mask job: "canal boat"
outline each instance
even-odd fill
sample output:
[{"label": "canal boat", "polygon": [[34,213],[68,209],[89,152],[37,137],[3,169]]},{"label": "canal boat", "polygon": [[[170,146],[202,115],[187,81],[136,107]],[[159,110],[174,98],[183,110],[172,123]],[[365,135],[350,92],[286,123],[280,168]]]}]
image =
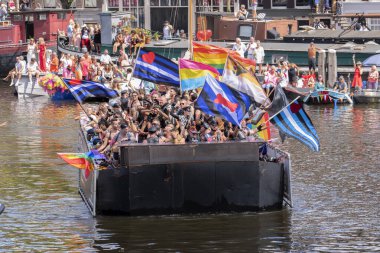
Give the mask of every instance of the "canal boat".
[{"label": "canal boat", "polygon": [[380,103],[380,91],[370,90],[362,90],[364,91],[356,92],[355,91],[353,98],[355,103],[362,103],[366,104],[373,103]]},{"label": "canal boat", "polygon": [[319,104],[340,103],[346,103],[353,104],[353,100],[351,98],[348,93],[343,93],[332,90],[326,89],[328,90],[322,90],[314,91],[310,92],[310,94],[304,98],[304,102],[307,103],[315,104]]},{"label": "canal boat", "polygon": [[11,19],[0,22],[0,75],[6,75],[14,66],[16,62],[16,57],[18,56],[27,54],[27,45],[30,38],[34,38],[36,41],[40,38],[44,38],[47,49],[56,50],[57,39],[59,31],[65,31],[70,19],[74,18],[72,10],[52,9],[35,9],[9,13]]},{"label": "canal boat", "polygon": [[[99,170],[98,161],[94,162],[95,169],[91,171],[79,170],[79,192],[87,206],[93,215],[106,214],[141,215],[176,214],[208,212],[232,212],[277,210],[292,204],[291,195],[291,162],[290,155],[261,140],[251,142],[240,142],[176,144],[122,144],[118,146],[119,163],[106,169]],[[86,132],[80,126],[78,152],[89,152],[93,147],[86,137]],[[267,152],[268,159],[262,159],[263,152]]]}]

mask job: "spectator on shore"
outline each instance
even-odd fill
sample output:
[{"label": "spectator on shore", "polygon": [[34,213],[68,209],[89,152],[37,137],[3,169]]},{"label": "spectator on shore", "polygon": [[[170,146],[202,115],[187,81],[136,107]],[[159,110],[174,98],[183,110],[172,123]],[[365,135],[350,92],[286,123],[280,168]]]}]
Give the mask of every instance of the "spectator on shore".
[{"label": "spectator on shore", "polygon": [[362,63],[359,61],[355,63],[355,57],[353,54],[354,70],[354,76],[352,81],[351,86],[353,90],[361,90],[363,85],[362,80],[363,69],[362,68]]},{"label": "spectator on shore", "polygon": [[259,67],[259,74],[261,74],[263,73],[262,66],[264,62],[265,52],[264,48],[261,45],[261,43],[258,39],[256,42],[257,46],[254,55],[256,61],[256,65],[260,66]]},{"label": "spectator on shore", "polygon": [[253,21],[256,21],[257,19],[257,12],[258,0],[252,0],[252,17]]},{"label": "spectator on shore", "polygon": [[246,47],[244,44],[245,43],[242,43],[240,38],[238,36],[235,41],[235,43],[232,48],[232,50],[238,52],[240,56],[244,58],[244,55],[247,48]]},{"label": "spectator on shore", "polygon": [[80,44],[81,50],[84,48],[88,49],[86,51],[86,52],[90,52],[91,50],[90,33],[90,31],[86,24],[84,24],[82,25],[81,34],[81,42]]},{"label": "spectator on shore", "polygon": [[257,45],[255,41],[255,38],[254,37],[250,37],[250,40],[247,46],[247,58],[251,60],[255,60],[255,57]]},{"label": "spectator on shore", "polygon": [[163,40],[169,40],[173,37],[172,36],[174,30],[172,25],[170,25],[169,21],[165,21],[163,25]]},{"label": "spectator on shore", "polygon": [[101,50],[101,31],[99,26],[97,25],[95,25],[94,32],[94,42],[95,52],[98,54],[100,54]]},{"label": "spectator on shore", "polygon": [[309,70],[309,74],[312,75],[315,73],[316,66],[316,62],[317,50],[321,50],[320,48],[316,47],[314,43],[312,42],[311,42],[308,48],[308,58]]},{"label": "spectator on shore", "polygon": [[375,90],[375,92],[378,88],[379,72],[378,73],[376,65],[372,65],[370,71],[368,75],[368,79],[366,88],[369,89]]},{"label": "spectator on shore", "polygon": [[248,13],[248,11],[246,9],[244,4],[241,4],[240,8],[237,12],[236,15],[235,15],[238,20],[243,20],[247,19]]}]

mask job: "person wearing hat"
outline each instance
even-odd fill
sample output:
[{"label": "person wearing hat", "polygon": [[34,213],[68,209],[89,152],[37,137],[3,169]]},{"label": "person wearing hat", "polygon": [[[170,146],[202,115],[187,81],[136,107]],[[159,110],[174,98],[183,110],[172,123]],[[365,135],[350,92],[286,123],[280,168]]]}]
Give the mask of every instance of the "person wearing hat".
[{"label": "person wearing hat", "polygon": [[354,75],[351,86],[354,90],[361,90],[362,88],[363,83],[362,82],[362,73],[363,75],[362,63],[359,61],[355,63],[355,55],[353,55],[354,69],[355,69],[354,74]]},{"label": "person wearing hat", "polygon": [[338,80],[338,82],[336,82],[333,88],[334,88],[334,91],[337,91],[343,93],[347,93],[348,89],[348,86],[343,76],[340,76]]},{"label": "person wearing hat", "polygon": [[86,24],[84,24],[82,25],[81,34],[81,48],[86,48],[88,53],[91,49],[90,36],[90,31]]},{"label": "person wearing hat", "polygon": [[165,21],[163,25],[163,39],[166,40],[170,40],[172,38],[172,34],[174,30],[172,26],[173,25],[170,25],[169,21]]}]

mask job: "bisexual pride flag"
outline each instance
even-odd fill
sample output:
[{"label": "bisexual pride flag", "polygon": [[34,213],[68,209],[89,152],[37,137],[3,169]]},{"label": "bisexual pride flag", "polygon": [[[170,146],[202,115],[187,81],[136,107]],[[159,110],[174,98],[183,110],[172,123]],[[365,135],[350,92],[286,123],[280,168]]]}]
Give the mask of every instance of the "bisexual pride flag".
[{"label": "bisexual pride flag", "polygon": [[188,90],[196,89],[204,85],[207,74],[209,74],[215,78],[219,76],[219,72],[213,67],[202,63],[191,61],[192,60],[179,59],[179,73],[181,86],[181,90],[185,91]]},{"label": "bisexual pride flag", "polygon": [[240,123],[243,118],[251,105],[253,101],[249,96],[244,93],[238,91],[217,80],[211,76],[207,75],[203,88],[195,104],[195,108],[200,110],[209,115],[221,117],[230,122],[236,125],[240,126]]},{"label": "bisexual pride flag", "polygon": [[136,60],[133,76],[137,78],[151,82],[157,84],[164,84],[173,86],[180,87],[179,70],[178,65],[174,62],[169,59],[162,56],[146,49],[141,48],[137,59]]}]

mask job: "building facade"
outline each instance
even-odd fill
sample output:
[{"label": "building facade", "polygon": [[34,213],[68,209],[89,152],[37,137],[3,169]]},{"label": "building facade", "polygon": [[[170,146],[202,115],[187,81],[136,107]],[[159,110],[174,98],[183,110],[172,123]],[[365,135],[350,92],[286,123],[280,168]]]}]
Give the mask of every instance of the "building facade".
[{"label": "building facade", "polygon": [[[89,24],[96,23],[100,23],[99,13],[106,10],[103,5],[103,0],[74,0],[71,6],[72,9],[75,10],[75,20],[80,24],[86,23]],[[35,0],[33,4],[32,8],[37,9],[53,9],[57,8],[58,9],[62,8],[62,4],[61,4],[60,0]]]}]

